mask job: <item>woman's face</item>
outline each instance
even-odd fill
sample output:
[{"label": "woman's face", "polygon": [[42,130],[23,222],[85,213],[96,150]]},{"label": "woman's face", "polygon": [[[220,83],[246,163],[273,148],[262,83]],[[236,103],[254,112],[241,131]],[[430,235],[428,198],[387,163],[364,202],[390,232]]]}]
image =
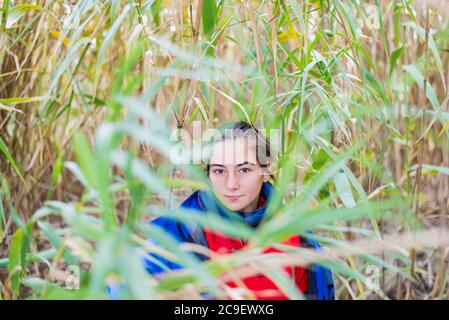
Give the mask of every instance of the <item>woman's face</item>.
[{"label": "woman's face", "polygon": [[218,142],[213,146],[210,161],[209,177],[214,192],[218,198],[222,201],[225,206],[234,211],[249,212],[254,211],[257,207],[260,192],[263,182],[269,181],[269,175],[261,172],[261,168],[257,160],[255,148],[249,146],[242,137],[236,139],[230,139]]}]

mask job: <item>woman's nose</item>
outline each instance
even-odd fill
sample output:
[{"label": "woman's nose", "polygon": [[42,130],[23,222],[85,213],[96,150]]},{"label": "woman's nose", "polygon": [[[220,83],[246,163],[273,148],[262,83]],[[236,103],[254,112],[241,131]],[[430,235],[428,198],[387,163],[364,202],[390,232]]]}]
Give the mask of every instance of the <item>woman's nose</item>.
[{"label": "woman's nose", "polygon": [[227,188],[231,190],[235,190],[239,188],[239,185],[237,177],[234,173],[230,173],[228,176],[227,183]]}]

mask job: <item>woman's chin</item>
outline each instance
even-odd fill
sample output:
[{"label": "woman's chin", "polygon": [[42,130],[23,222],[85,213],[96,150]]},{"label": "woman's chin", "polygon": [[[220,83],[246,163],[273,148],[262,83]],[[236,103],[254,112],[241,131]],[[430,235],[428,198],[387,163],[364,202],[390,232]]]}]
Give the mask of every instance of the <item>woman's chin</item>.
[{"label": "woman's chin", "polygon": [[230,203],[228,202],[225,204],[228,209],[234,211],[241,211],[243,208],[244,207],[240,204],[234,203]]}]

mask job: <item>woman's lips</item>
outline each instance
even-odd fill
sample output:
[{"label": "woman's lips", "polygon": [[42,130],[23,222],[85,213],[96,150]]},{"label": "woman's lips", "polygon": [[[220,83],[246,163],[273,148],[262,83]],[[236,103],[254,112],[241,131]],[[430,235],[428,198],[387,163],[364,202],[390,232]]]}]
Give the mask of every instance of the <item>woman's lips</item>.
[{"label": "woman's lips", "polygon": [[241,196],[229,196],[225,195],[225,198],[230,201],[233,202],[237,201],[243,196],[239,195]]}]

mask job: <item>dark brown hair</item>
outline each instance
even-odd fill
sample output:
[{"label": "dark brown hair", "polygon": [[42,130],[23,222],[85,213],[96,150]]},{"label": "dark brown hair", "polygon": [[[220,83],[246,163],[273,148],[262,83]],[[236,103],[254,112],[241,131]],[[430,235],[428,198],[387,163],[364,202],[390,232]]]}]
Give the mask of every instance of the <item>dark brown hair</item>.
[{"label": "dark brown hair", "polygon": [[[269,141],[256,127],[249,123],[244,121],[239,121],[226,126],[221,129],[218,134],[211,139],[210,144],[211,145],[221,141],[240,138],[249,139],[253,139],[255,142],[256,154],[256,158],[259,165],[266,170],[270,170],[270,164],[272,165],[274,161],[274,157],[271,146]],[[206,173],[209,177],[210,165],[208,160],[205,166]],[[269,174],[274,181],[274,177],[270,171]]]}]

